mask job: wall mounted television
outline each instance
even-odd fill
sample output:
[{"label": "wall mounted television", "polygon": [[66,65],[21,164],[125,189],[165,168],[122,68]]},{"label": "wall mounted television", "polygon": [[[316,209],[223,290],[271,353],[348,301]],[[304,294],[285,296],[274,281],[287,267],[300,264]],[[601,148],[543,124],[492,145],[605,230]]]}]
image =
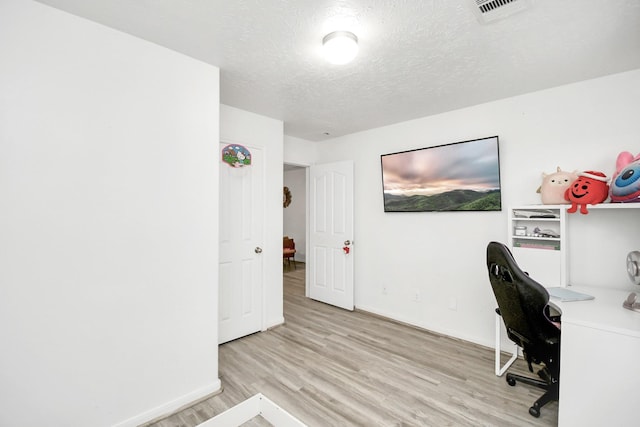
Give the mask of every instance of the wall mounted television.
[{"label": "wall mounted television", "polygon": [[381,155],[382,181],[385,212],[424,212],[447,211],[501,211],[501,195],[498,136],[484,138],[400,152]]}]

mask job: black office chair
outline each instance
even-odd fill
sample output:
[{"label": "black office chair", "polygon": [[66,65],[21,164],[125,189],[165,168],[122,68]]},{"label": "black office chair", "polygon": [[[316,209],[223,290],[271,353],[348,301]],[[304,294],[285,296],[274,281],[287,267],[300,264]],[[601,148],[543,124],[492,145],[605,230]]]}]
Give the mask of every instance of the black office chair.
[{"label": "black office chair", "polygon": [[502,317],[509,338],[522,349],[530,371],[533,372],[532,363],[543,366],[537,373],[540,379],[536,379],[507,373],[506,382],[512,387],[518,381],[545,389],[546,391],[528,410],[533,417],[540,417],[540,408],[550,401],[558,400],[559,392],[560,346],[560,329],[558,319],[553,319],[548,305],[549,295],[546,289],[519,268],[510,251],[505,245],[497,242],[490,242],[487,247],[486,259],[490,282],[498,305],[498,312]]}]

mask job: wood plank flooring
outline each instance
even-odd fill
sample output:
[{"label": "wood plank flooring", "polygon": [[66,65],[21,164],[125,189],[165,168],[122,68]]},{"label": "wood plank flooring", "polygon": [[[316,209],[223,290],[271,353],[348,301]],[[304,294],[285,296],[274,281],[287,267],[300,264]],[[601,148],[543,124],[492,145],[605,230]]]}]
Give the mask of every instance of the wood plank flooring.
[{"label": "wood plank flooring", "polygon": [[[508,386],[503,377],[495,377],[493,353],[491,349],[405,325],[363,312],[350,312],[304,298],[304,264],[298,263],[297,270],[286,268],[284,279],[285,292],[284,303],[285,324],[268,331],[248,336],[222,345],[219,350],[219,375],[224,388],[223,392],[152,425],[156,427],[192,427],[259,392],[311,427],[344,426],[557,426],[557,401],[542,408],[540,419],[528,415],[528,407],[542,394],[542,390],[524,385]],[[244,426],[269,426],[267,421],[258,416]],[[519,360],[513,370],[526,373],[525,364]]]}]

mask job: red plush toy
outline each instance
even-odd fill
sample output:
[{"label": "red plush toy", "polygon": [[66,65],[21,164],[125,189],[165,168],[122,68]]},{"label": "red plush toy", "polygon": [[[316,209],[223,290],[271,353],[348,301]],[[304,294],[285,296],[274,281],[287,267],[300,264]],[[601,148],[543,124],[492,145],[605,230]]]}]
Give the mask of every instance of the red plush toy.
[{"label": "red plush toy", "polygon": [[603,202],[607,199],[609,190],[608,179],[604,173],[595,171],[585,171],[578,174],[578,179],[574,181],[572,185],[565,191],[565,199],[571,202],[571,206],[566,212],[575,213],[579,205],[581,214],[588,214],[587,205],[589,204],[594,205]]}]

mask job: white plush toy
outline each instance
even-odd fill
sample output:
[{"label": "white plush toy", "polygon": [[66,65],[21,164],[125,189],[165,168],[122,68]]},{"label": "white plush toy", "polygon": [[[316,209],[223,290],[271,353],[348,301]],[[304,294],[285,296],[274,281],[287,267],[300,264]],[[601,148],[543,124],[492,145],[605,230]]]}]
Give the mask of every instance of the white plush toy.
[{"label": "white plush toy", "polygon": [[543,173],[543,182],[536,192],[541,194],[542,204],[569,204],[570,202],[565,199],[565,190],[578,178],[577,171],[570,172],[562,171],[560,167],[557,167],[557,171],[550,174]]}]

